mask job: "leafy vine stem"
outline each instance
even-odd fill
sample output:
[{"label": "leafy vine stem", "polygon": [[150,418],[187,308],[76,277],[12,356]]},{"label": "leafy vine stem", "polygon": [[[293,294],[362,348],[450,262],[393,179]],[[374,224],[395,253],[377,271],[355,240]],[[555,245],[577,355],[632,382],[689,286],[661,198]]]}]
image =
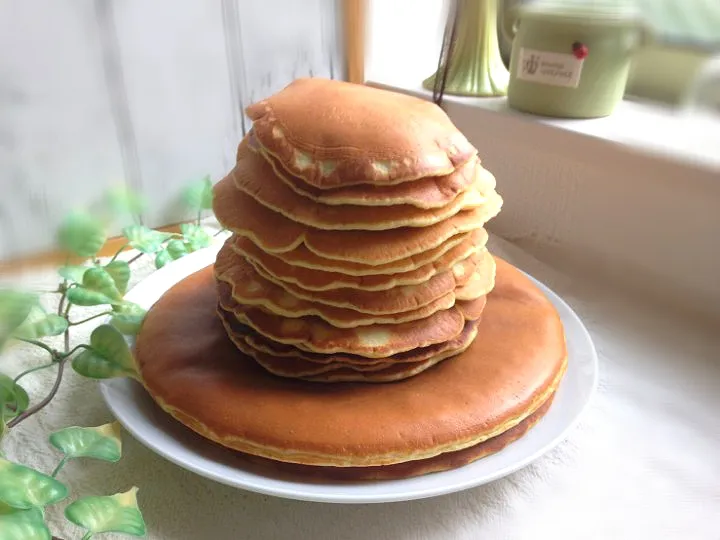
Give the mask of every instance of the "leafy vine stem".
[{"label": "leafy vine stem", "polygon": [[[180,225],[180,233],[161,232],[136,223],[121,229],[126,242],[110,259],[101,260],[98,255],[107,238],[105,221],[85,212],[76,212],[66,217],[58,233],[59,244],[68,254],[64,265],[57,270],[61,280],[55,290],[41,292],[60,295],[56,307],[52,312],[46,311],[37,293],[0,288],[0,353],[7,343],[19,342],[44,350],[50,358],[46,363],[28,367],[13,377],[0,372],[0,442],[22,423],[51,405],[61,387],[69,366],[79,375],[92,379],[123,377],[139,378],[126,338],[138,332],[145,314],[143,307],[125,299],[131,276],[131,265],[144,256],[152,256],[156,269],[211,244],[212,238],[201,224],[202,212],[212,209],[212,185],[208,176],[189,186],[182,195],[194,221]],[[114,463],[121,458],[122,443],[119,424],[113,423],[93,427],[69,427],[49,434],[49,443],[63,455],[50,474],[8,460],[0,451],[0,530],[14,538],[25,538],[30,531],[36,539],[63,540],[51,534],[45,519],[45,508],[67,498],[70,490],[58,479],[68,461],[85,457]],[[137,487],[108,496],[79,497],[65,507],[64,514],[67,520],[84,529],[83,540],[108,532],[119,532],[137,536],[146,535],[146,526],[136,500]],[[57,370],[50,387],[42,398],[33,404],[23,385],[27,377],[55,366]],[[102,318],[107,320],[92,330],[89,341],[71,346],[71,329]],[[114,204],[121,202],[126,214],[137,214],[140,207],[139,198],[131,193],[116,194]],[[73,306],[106,307],[97,313],[75,320],[69,319]],[[62,336],[62,350],[51,346],[43,339]],[[119,256],[129,247],[139,252],[126,261]],[[71,265],[71,256],[85,262]]]}]

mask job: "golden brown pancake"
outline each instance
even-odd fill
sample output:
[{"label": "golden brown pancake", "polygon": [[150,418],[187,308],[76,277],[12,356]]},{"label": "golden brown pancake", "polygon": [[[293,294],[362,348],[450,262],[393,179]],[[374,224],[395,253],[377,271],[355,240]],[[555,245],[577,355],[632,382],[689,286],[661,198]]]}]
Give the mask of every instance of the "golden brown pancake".
[{"label": "golden brown pancake", "polygon": [[403,479],[462,467],[489,455],[496,453],[523,436],[540,421],[550,408],[555,396],[554,392],[538,409],[515,426],[498,435],[473,446],[456,451],[443,453],[433,457],[388,465],[359,467],[335,467],[304,465],[273,460],[239,452],[235,454],[239,460],[252,464],[256,472],[271,475],[279,473],[288,474],[308,480],[327,480],[352,482]]},{"label": "golden brown pancake", "polygon": [[271,373],[280,376],[319,382],[365,382],[372,383],[395,382],[416,375],[440,362],[465,350],[473,340],[476,330],[473,326],[472,333],[459,349],[444,351],[421,360],[409,362],[395,362],[389,361],[372,364],[348,364],[337,362],[318,363],[305,360],[299,356],[280,357],[255,348],[245,339],[243,333],[236,330],[239,325],[233,319],[232,315],[219,309],[220,318],[230,338],[240,351],[251,357]]},{"label": "golden brown pancake", "polygon": [[[282,376],[286,376],[302,378],[303,375],[310,375],[324,373],[343,368],[349,368],[357,372],[381,371],[394,363],[383,359],[378,359],[372,363],[358,364],[350,364],[336,361],[318,362],[309,361],[303,358],[303,354],[311,354],[289,346],[288,349],[293,349],[297,354],[286,355],[280,356],[268,351],[263,347],[256,347],[252,344],[256,342],[250,336],[258,336],[253,330],[237,321],[232,313],[224,311],[221,307],[218,307],[218,314],[230,338],[240,351],[252,357],[272,373]],[[271,363],[270,367],[264,365],[257,355]],[[328,358],[338,357],[338,355],[316,355]],[[273,370],[273,366],[282,371],[278,374]],[[409,362],[413,364],[417,362]]]},{"label": "golden brown pancake", "polygon": [[202,435],[231,448],[270,459],[317,466],[353,467],[380,466],[426,459],[476,446],[517,426],[546,403],[559,384],[567,362],[562,324],[553,306],[527,277],[503,261],[498,260],[497,283],[489,298],[476,339],[465,352],[401,382],[390,384],[339,383],[322,384],[274,376],[234,347],[216,313],[217,295],[211,266],[188,277],[167,291],[147,314],[135,344],[135,359],[144,384],[159,405],[180,421]]},{"label": "golden brown pancake", "polygon": [[[238,189],[264,206],[295,222],[321,229],[332,230],[384,230],[405,227],[426,227],[444,220],[463,210],[480,207],[488,202],[486,194],[480,191],[480,186],[472,185],[460,193],[445,206],[429,209],[421,209],[411,205],[383,206],[371,209],[367,207],[351,205],[331,206],[315,202],[295,192],[276,176],[271,165],[260,155],[253,152],[241,144],[237,164],[229,175]],[[493,194],[494,190],[488,190],[487,194]]]},{"label": "golden brown pancake", "polygon": [[[229,238],[218,254],[215,271],[218,278],[238,287],[235,296],[239,301],[256,305],[266,303],[276,305],[276,313],[283,311],[292,312],[294,308],[313,309],[307,302],[317,303],[335,307],[349,309],[359,313],[382,315],[403,313],[424,307],[448,295],[452,296],[450,305],[454,304],[454,292],[460,289],[465,299],[473,299],[488,293],[492,288],[494,277],[494,263],[490,254],[485,250],[458,263],[449,270],[436,275],[423,283],[376,291],[359,290],[342,288],[322,291],[309,291],[292,284],[277,280],[259,267],[253,265],[252,261],[234,251],[231,246],[233,238]],[[474,273],[479,266],[485,275],[476,279]]]},{"label": "golden brown pancake", "polygon": [[481,316],[486,302],[485,296],[466,302],[458,302],[451,308],[435,312],[426,318],[404,323],[370,325],[353,328],[338,328],[315,316],[289,318],[276,315],[262,308],[239,303],[232,296],[232,287],[224,282],[217,282],[219,302],[223,310],[233,313],[238,321],[266,337],[277,342],[293,345],[307,351],[330,354],[341,352],[373,358],[382,358],[399,353],[452,340],[463,332],[466,321]]},{"label": "golden brown pancake", "polygon": [[288,173],[272,155],[262,149],[260,152],[271,165],[277,177],[295,192],[316,202],[328,205],[384,206],[410,205],[423,209],[439,208],[449,204],[460,193],[474,184],[481,193],[495,189],[496,181],[493,175],[481,166],[477,158],[473,158],[448,175],[422,178],[409,182],[394,185],[370,187],[366,184],[330,189],[320,189],[306,183],[301,179]]},{"label": "golden brown pancake", "polygon": [[[379,291],[372,291],[342,288],[322,291],[307,291],[293,284],[274,279],[271,275],[265,273],[260,266],[253,265],[258,274],[279,286],[295,297],[336,307],[351,309],[362,313],[375,314],[388,314],[404,312],[418,309],[448,295],[455,299],[455,291],[460,290],[466,299],[477,298],[488,293],[492,288],[494,281],[494,274],[489,271],[492,264],[492,256],[485,250],[455,265],[448,271],[437,274],[425,282],[417,285],[406,285]],[[474,279],[478,267],[483,268],[485,273]],[[462,287],[472,280],[474,282],[466,288]]]},{"label": "golden brown pancake", "polygon": [[325,258],[356,262],[367,265],[383,264],[413,256],[441,245],[453,236],[480,228],[501,211],[502,199],[494,192],[489,195],[487,204],[475,209],[461,211],[448,219],[427,227],[408,227],[378,231],[347,230],[341,231],[322,230],[295,222],[262,205],[246,194],[236,188],[231,178],[227,177],[214,185],[213,209],[217,218],[224,227],[235,233],[249,238],[265,252],[284,253],[303,245],[315,254]]},{"label": "golden brown pancake", "polygon": [[373,366],[391,363],[419,362],[444,353],[465,349],[475,337],[480,320],[466,321],[465,326],[460,334],[451,340],[426,347],[412,349],[408,351],[382,358],[369,358],[356,355],[339,353],[329,354],[320,354],[302,350],[290,345],[275,342],[259,334],[248,327],[243,325],[218,306],[218,312],[225,322],[232,325],[233,332],[241,336],[248,345],[255,349],[272,355],[278,358],[298,358],[305,361],[320,364],[340,364],[350,366],[355,366],[355,369],[366,369]]},{"label": "golden brown pancake", "polygon": [[283,255],[276,256],[263,251],[246,237],[233,235],[232,247],[238,254],[248,258],[254,266],[259,266],[265,275],[269,275],[274,280],[290,283],[309,291],[319,291],[343,288],[349,288],[373,291],[384,290],[403,285],[419,285],[437,274],[449,270],[457,264],[484,249],[488,234],[483,229],[479,229],[436,259],[409,271],[404,272],[358,276],[315,268],[311,269],[290,264],[283,260]]},{"label": "golden brown pancake", "polygon": [[247,107],[246,112],[253,122],[253,132],[264,149],[277,158],[289,173],[318,188],[330,188],[360,184],[391,185],[426,177],[447,175],[476,155],[476,150],[456,128],[442,109],[433,103],[414,97],[344,82],[314,78],[296,80],[273,96]]},{"label": "golden brown pancake", "polygon": [[[495,259],[487,250],[483,250],[478,257],[478,261],[472,273],[467,280],[463,280],[464,276],[457,276],[459,286],[455,289],[454,294],[456,300],[471,300],[477,298],[478,296],[487,294],[493,289],[496,271]],[[454,271],[457,273],[466,267],[456,265],[454,268],[462,269]]]},{"label": "golden brown pancake", "polygon": [[301,362],[289,363],[285,361],[280,361],[272,356],[249,349],[242,351],[251,356],[262,366],[271,373],[278,376],[316,382],[327,383],[349,382],[382,383],[397,382],[417,375],[456,353],[447,353],[420,362],[396,364],[389,364],[380,369],[368,371],[360,371],[346,367],[337,367],[331,370],[329,366],[321,366]]},{"label": "golden brown pancake", "polygon": [[[368,264],[324,258],[313,253],[303,245],[282,254],[274,254],[288,264],[296,267],[342,273],[353,276],[388,275],[411,271],[436,260],[441,257],[448,251],[461,243],[471,240],[474,245],[485,246],[488,238],[487,232],[483,227],[453,236],[437,247],[411,256],[403,259],[399,259],[388,263],[372,265]],[[262,251],[260,247],[256,248]]]},{"label": "golden brown pancake", "polygon": [[[218,254],[215,266],[215,275],[217,279],[230,285],[233,299],[239,303],[250,306],[259,306],[276,315],[293,318],[308,316],[316,316],[338,328],[352,328],[377,324],[398,324],[428,317],[438,311],[450,308],[455,304],[455,297],[452,291],[428,303],[414,309],[373,314],[360,312],[350,308],[337,307],[298,297],[258,274],[250,263],[242,256],[235,253],[227,242]],[[474,300],[470,294],[463,292],[464,300]],[[487,291],[482,291],[477,297],[484,295]]]}]

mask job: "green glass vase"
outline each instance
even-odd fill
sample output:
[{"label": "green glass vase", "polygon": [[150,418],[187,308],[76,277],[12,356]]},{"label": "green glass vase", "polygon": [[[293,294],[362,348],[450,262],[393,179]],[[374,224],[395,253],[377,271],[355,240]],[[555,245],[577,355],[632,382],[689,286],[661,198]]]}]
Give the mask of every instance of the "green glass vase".
[{"label": "green glass vase", "polygon": [[[502,60],[498,40],[498,4],[500,0],[457,0],[457,24],[455,41],[448,63],[448,69],[444,93],[449,94],[467,96],[489,97],[506,95],[509,78],[509,73]],[[433,90],[437,73],[423,81],[424,88]]]}]

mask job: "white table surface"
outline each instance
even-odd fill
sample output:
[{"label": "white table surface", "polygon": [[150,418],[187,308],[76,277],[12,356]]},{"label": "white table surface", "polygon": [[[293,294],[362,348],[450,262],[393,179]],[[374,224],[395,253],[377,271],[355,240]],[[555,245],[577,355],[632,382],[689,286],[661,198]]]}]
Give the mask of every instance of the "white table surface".
[{"label": "white table surface", "polygon": [[[207,480],[170,464],[124,434],[123,460],[115,465],[90,460],[71,462],[60,475],[74,495],[109,494],[139,486],[138,498],[153,540],[311,539],[320,540],[511,539],[649,539],[718,540],[720,530],[720,332],[705,322],[689,320],[666,306],[641,303],[629,296],[542,264],[506,242],[492,238],[490,249],[544,282],[564,298],[583,319],[592,335],[600,357],[600,387],[580,424],[559,447],[529,467],[495,483],[461,493],[419,501],[378,505],[329,505],[278,499],[237,490]],[[98,385],[70,372],[53,405],[15,429],[2,444],[8,458],[49,471],[57,464],[57,453],[43,441],[48,432],[71,425],[97,425],[113,420],[100,396]],[[7,352],[0,360],[1,371],[12,374],[46,359],[22,347]],[[55,534],[67,540],[81,537],[77,529],[62,519],[63,502],[47,511]],[[32,398],[50,385],[54,373],[41,372],[26,379]],[[77,327],[76,342],[87,338],[93,324]],[[39,284],[52,284],[52,274],[24,278]],[[135,279],[152,270],[148,260],[135,271]]]}]

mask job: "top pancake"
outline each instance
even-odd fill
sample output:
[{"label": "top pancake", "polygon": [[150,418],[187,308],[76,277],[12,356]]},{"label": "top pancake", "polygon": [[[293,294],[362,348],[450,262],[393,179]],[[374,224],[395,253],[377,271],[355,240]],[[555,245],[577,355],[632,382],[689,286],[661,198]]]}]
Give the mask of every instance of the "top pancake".
[{"label": "top pancake", "polygon": [[447,175],[474,156],[477,151],[453,124],[443,110],[433,103],[418,98],[356,84],[317,78],[305,78],[296,80],[271,97],[249,106],[245,111],[253,122],[253,131],[260,144],[281,163],[288,172],[313,186],[323,189],[362,184],[391,185],[427,177]]}]

